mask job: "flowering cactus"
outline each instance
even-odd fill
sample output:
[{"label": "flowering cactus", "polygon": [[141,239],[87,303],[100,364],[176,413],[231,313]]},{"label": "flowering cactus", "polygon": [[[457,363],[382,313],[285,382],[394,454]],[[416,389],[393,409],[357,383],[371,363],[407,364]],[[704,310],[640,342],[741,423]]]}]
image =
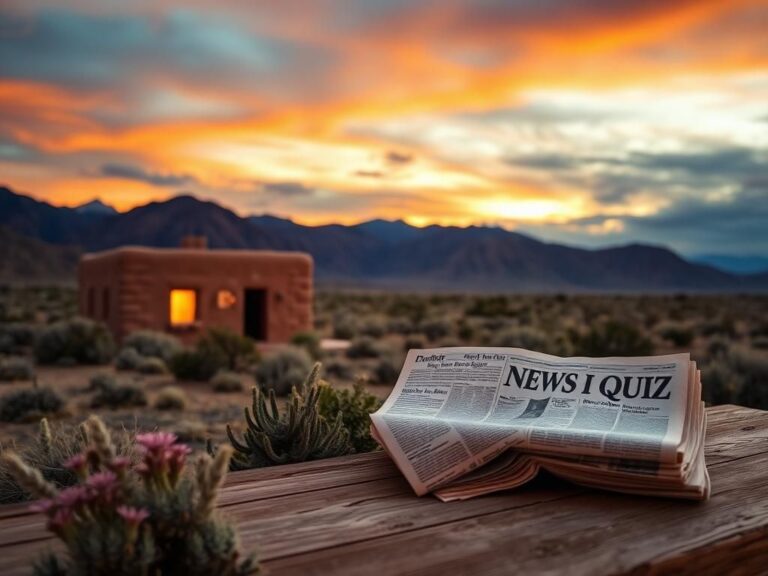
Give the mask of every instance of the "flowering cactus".
[{"label": "flowering cactus", "polygon": [[43,478],[39,471],[26,465],[16,454],[6,453],[3,458],[21,486],[39,498],[32,508],[48,517],[48,527],[65,545],[68,555],[63,561],[54,555],[45,556],[35,567],[35,574],[42,576],[71,576],[85,574],[96,576],[116,576],[141,575],[152,576],[199,575],[244,576],[258,571],[252,558],[239,562],[234,529],[219,518],[214,509],[217,491],[226,473],[232,451],[227,449],[220,450],[213,459],[204,454],[197,462],[194,473],[189,473],[185,464],[191,451],[186,445],[176,443],[176,435],[162,432],[137,435],[136,440],[141,452],[141,462],[131,469],[130,459],[117,456],[106,427],[97,417],[91,417],[86,424],[92,444],[84,453],[75,455],[66,462],[66,467],[78,477],[78,484],[61,490]]}]

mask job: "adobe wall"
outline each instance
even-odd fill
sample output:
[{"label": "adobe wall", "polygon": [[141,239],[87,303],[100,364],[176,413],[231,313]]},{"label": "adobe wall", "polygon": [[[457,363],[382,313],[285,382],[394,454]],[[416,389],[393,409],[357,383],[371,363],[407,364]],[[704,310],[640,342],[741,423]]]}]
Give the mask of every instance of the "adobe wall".
[{"label": "adobe wall", "polygon": [[[119,287],[119,299],[114,300],[116,323],[109,323],[118,340],[137,329],[149,329],[170,332],[188,343],[193,341],[209,326],[226,327],[238,333],[243,333],[244,304],[243,289],[267,289],[267,342],[287,342],[297,331],[312,330],[313,276],[312,258],[305,254],[257,251],[205,250],[126,248],[98,255],[86,256],[81,263],[81,287],[95,283],[107,283],[113,277]],[[171,329],[169,325],[169,291],[173,289],[196,289],[198,296],[198,314],[196,326],[183,329]],[[236,295],[236,303],[230,309],[218,309],[216,301],[218,290],[229,290]],[[81,311],[85,310],[81,292]]]}]

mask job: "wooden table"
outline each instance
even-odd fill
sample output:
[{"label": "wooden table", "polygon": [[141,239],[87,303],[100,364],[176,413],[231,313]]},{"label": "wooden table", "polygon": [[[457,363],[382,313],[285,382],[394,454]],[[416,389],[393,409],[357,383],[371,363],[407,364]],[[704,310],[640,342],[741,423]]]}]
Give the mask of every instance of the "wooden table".
[{"label": "wooden table", "polygon": [[[244,550],[257,550],[268,574],[332,574],[357,575],[408,574],[587,574],[768,574],[768,412],[723,405],[708,410],[707,462],[713,484],[712,499],[703,503],[625,496],[584,489],[553,478],[539,479],[524,489],[467,501],[444,504],[431,497],[417,498],[385,455],[375,453],[231,474],[221,496],[220,507],[238,524]],[[38,551],[52,543],[44,529],[41,516],[28,513],[23,505],[0,506],[0,575],[29,574],[28,562]]]}]

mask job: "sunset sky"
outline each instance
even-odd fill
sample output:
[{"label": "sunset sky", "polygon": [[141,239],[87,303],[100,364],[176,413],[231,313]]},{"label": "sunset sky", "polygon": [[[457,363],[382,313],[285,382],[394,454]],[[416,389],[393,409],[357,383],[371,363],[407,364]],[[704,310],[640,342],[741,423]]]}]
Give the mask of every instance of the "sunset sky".
[{"label": "sunset sky", "polygon": [[668,245],[684,253],[768,254],[768,4],[764,1],[712,1],[484,0],[479,2],[380,0],[255,1],[191,0],[4,0],[0,6],[0,184],[55,204],[76,205],[97,197],[121,210],[183,192],[218,201],[243,215],[268,212],[308,224],[401,218],[413,224],[497,224],[551,240],[594,246],[640,241]]}]

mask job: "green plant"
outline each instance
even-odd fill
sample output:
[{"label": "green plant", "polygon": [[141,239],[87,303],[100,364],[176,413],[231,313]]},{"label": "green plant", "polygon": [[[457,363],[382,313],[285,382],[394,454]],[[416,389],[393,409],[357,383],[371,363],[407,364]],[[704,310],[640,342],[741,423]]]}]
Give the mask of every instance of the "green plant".
[{"label": "green plant", "polygon": [[380,358],[376,364],[373,371],[376,382],[380,384],[394,385],[394,384],[398,377],[403,364],[403,359],[392,354],[388,354]]},{"label": "green plant", "polygon": [[453,326],[451,322],[445,319],[439,318],[427,320],[421,323],[420,330],[429,340],[433,342],[450,335],[452,331]]},{"label": "green plant", "polygon": [[168,386],[159,391],[154,403],[154,407],[158,410],[173,410],[180,411],[186,408],[188,401],[187,396],[183,389],[175,386]]},{"label": "green plant", "polygon": [[142,388],[133,384],[122,384],[115,381],[109,383],[105,383],[99,388],[91,401],[91,406],[94,408],[106,407],[112,409],[116,409],[125,407],[146,406],[147,402],[146,394]]},{"label": "green plant", "polygon": [[0,398],[0,422],[15,422],[39,418],[43,415],[60,413],[64,406],[64,400],[54,391],[47,387],[39,387],[35,385],[33,388],[18,390],[9,393]]},{"label": "green plant", "polygon": [[662,338],[670,342],[678,348],[689,346],[695,337],[693,330],[681,324],[672,322],[669,322],[662,325],[659,329],[659,333]]},{"label": "green plant", "polygon": [[0,381],[33,380],[35,373],[32,364],[28,359],[19,357],[12,357],[8,358],[0,358]]},{"label": "green plant", "polygon": [[204,356],[213,359],[217,359],[222,368],[233,370],[246,368],[257,359],[255,343],[252,339],[238,334],[226,328],[212,328],[206,332],[204,336],[199,339],[196,346],[197,351]]},{"label": "green plant", "polygon": [[289,394],[292,388],[300,386],[306,375],[312,366],[312,360],[304,348],[286,347],[274,353],[264,357],[256,367],[254,375],[257,385],[267,390],[273,390],[279,396],[284,396]]},{"label": "green plant", "polygon": [[[76,454],[84,450],[88,444],[88,436],[86,427],[81,425],[76,427],[67,425],[51,426],[46,418],[42,418],[39,423],[39,434],[21,447],[12,445],[12,449],[17,451],[30,466],[38,470],[45,480],[52,483],[58,488],[74,485],[77,480],[76,474],[64,466],[66,462]],[[9,471],[4,461],[0,459],[0,504],[24,501],[30,499],[30,494],[20,485]],[[126,457],[132,461],[136,459],[133,449],[133,434],[123,429],[113,436],[117,455]]]},{"label": "green plant", "polygon": [[110,333],[105,325],[88,319],[76,317],[72,319],[58,322],[46,327],[40,334],[35,345],[35,354],[37,361],[41,364],[103,364],[109,362],[114,352],[114,343]]},{"label": "green plant", "polygon": [[158,358],[167,363],[176,353],[182,350],[182,346],[178,339],[171,335],[161,332],[149,330],[139,330],[128,335],[123,342],[123,350],[132,348],[141,356],[148,358]]},{"label": "green plant", "polygon": [[376,396],[368,392],[363,381],[357,381],[352,390],[345,389],[341,390],[333,388],[329,383],[323,383],[320,387],[320,395],[318,406],[320,414],[328,420],[341,413],[344,426],[350,433],[350,440],[356,452],[361,453],[375,451],[379,446],[370,434],[370,414],[376,411],[382,403]]},{"label": "green plant", "polygon": [[298,347],[303,348],[307,351],[312,358],[316,360],[320,358],[322,354],[321,345],[321,340],[320,336],[317,332],[309,331],[305,331],[303,332],[299,332],[294,335],[291,340],[291,344]]},{"label": "green plant", "polygon": [[184,350],[174,355],[169,364],[169,368],[174,375],[179,380],[207,381],[218,371],[225,368],[226,362],[219,356],[214,356],[200,352],[199,350]]},{"label": "green plant", "polygon": [[492,342],[492,346],[505,347],[522,348],[535,351],[546,352],[549,344],[549,340],[546,334],[538,329],[526,326],[510,326],[494,335]]},{"label": "green plant", "polygon": [[615,320],[610,321],[592,327],[588,333],[578,338],[577,345],[578,355],[599,357],[620,356],[643,356],[653,354],[654,349],[653,344],[638,328],[631,324]]},{"label": "green plant", "polygon": [[229,371],[218,371],[211,380],[211,384],[215,392],[224,393],[242,391],[244,387],[241,376],[237,373]]},{"label": "green plant", "polygon": [[5,354],[19,354],[23,353],[34,345],[39,330],[37,326],[31,324],[19,323],[10,323],[8,324],[0,324],[0,353]]},{"label": "green plant", "polygon": [[114,359],[114,364],[117,370],[136,370],[145,359],[135,348],[129,347],[123,347]]},{"label": "green plant", "polygon": [[168,369],[165,363],[161,358],[155,357],[144,357],[137,367],[137,371],[142,374],[150,375],[167,374]]},{"label": "green plant", "polygon": [[97,576],[200,576],[214,574],[222,576],[243,576],[257,571],[253,558],[240,562],[235,530],[220,517],[215,508],[218,490],[225,476],[232,450],[228,447],[219,450],[214,460],[203,454],[192,471],[187,465],[188,446],[176,443],[176,435],[162,432],[136,435],[136,440],[142,453],[142,462],[131,471],[128,459],[116,455],[116,449],[104,424],[95,416],[87,421],[88,434],[92,441],[88,450],[71,458],[65,465],[78,477],[78,484],[61,490],[43,478],[37,470],[12,453],[3,454],[3,459],[8,469],[25,489],[42,500],[34,507],[48,518],[48,527],[63,543],[66,554],[62,559],[48,552],[35,566],[36,574],[70,576],[84,575]]},{"label": "green plant", "polygon": [[[252,390],[252,406],[244,409],[247,428],[242,441],[237,438],[228,424],[227,434],[235,451],[230,466],[231,470],[238,470],[313,460],[344,455],[353,452],[349,432],[344,426],[340,412],[331,422],[319,412],[319,376],[320,364],[316,363],[302,387],[293,389],[286,408],[283,412],[279,411],[274,390],[270,389],[268,395],[255,386]],[[213,449],[209,442],[209,452],[213,454]]]},{"label": "green plant", "polygon": [[353,340],[352,341],[346,352],[347,357],[354,359],[365,358],[378,358],[381,352],[376,344],[376,341],[368,337],[360,337]]}]

